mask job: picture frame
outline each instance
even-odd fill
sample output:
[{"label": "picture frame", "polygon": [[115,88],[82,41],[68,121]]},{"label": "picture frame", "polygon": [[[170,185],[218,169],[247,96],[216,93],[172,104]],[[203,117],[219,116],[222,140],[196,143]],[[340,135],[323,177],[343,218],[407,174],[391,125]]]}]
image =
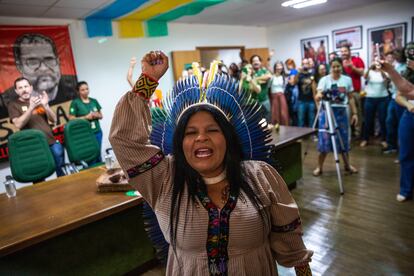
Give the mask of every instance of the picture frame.
[{"label": "picture frame", "polygon": [[402,22],[404,23],[399,23],[382,26],[367,29],[367,46],[368,54],[367,56],[368,64],[371,64],[374,59],[377,55],[376,44],[378,44],[379,54],[383,58],[384,54],[397,48],[403,48],[407,41],[407,22]]},{"label": "picture frame", "polygon": [[328,62],[329,47],[328,42],[328,35],[324,35],[326,36],[321,36],[301,39],[300,41],[301,53],[302,59],[307,58],[312,58],[314,61],[315,65],[323,64],[327,64]]},{"label": "picture frame", "polygon": [[363,43],[362,38],[362,29],[363,29],[362,25],[358,25],[360,26],[356,26],[334,30],[332,31],[332,35],[333,45],[334,51],[338,51],[344,45],[349,45],[351,50],[363,49],[362,48]]}]

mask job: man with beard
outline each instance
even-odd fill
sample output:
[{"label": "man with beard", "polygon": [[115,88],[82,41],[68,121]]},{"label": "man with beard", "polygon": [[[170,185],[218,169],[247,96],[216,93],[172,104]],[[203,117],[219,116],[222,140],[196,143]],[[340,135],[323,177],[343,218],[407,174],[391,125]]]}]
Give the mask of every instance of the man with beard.
[{"label": "man with beard", "polygon": [[56,165],[56,173],[58,177],[64,175],[64,174],[61,168],[64,164],[64,153],[62,145],[55,140],[49,123],[55,124],[56,120],[56,114],[50,109],[48,95],[44,90],[41,94],[33,93],[33,87],[27,78],[22,77],[15,80],[14,84],[15,92],[19,97],[15,100],[11,101],[8,105],[8,112],[10,117],[10,121],[14,124],[14,126],[20,130],[25,129],[37,129],[43,132],[45,135],[51,151],[54,157]]},{"label": "man with beard", "polygon": [[[76,92],[74,88],[77,82],[76,76],[61,75],[60,68],[60,63],[54,42],[48,37],[41,34],[28,33],[21,36],[16,39],[13,47],[13,51],[17,69],[21,72],[22,76],[28,79],[33,86],[33,94],[39,94],[42,90],[47,92],[50,106],[70,100],[76,97]],[[9,102],[16,100],[19,96],[14,92],[15,88],[11,87],[2,94],[0,104],[7,106]],[[0,118],[6,118],[5,108],[1,108]]]}]

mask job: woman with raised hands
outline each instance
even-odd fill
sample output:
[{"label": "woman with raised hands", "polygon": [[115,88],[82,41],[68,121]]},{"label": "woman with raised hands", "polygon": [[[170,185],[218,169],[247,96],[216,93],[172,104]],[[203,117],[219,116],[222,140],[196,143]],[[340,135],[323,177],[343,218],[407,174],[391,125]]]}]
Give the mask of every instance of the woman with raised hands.
[{"label": "woman with raised hands", "polygon": [[131,184],[139,191],[155,212],[165,238],[170,245],[166,275],[277,275],[276,261],[283,266],[295,267],[297,275],[311,275],[309,264],[313,252],[306,249],[302,239],[301,222],[297,206],[287,188],[286,184],[274,168],[262,161],[254,161],[248,159],[266,159],[269,152],[268,141],[270,133],[263,121],[253,109],[262,107],[245,103],[250,99],[248,94],[238,92],[238,84],[226,76],[210,75],[205,88],[201,84],[201,77],[196,76],[178,82],[163,105],[167,115],[164,122],[152,124],[148,107],[146,103],[156,88],[160,79],[168,68],[168,58],[162,51],[152,51],[141,58],[142,73],[132,90],[122,97],[116,108],[111,127],[110,140],[120,164],[128,176]]}]

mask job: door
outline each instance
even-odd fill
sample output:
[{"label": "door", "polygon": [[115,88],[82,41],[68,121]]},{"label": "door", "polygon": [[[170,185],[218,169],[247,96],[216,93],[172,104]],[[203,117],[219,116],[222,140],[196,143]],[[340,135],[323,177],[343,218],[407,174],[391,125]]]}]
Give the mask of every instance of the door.
[{"label": "door", "polygon": [[173,67],[174,79],[176,82],[181,77],[183,69],[184,71],[186,67],[186,65],[193,63],[191,62],[201,62],[201,58],[200,51],[198,50],[191,50],[187,51],[172,51],[172,63]]},{"label": "door", "polygon": [[268,66],[269,52],[269,48],[245,48],[243,54],[243,58],[249,62],[250,64],[250,58],[254,55],[259,55],[262,59],[262,66],[266,67]]}]

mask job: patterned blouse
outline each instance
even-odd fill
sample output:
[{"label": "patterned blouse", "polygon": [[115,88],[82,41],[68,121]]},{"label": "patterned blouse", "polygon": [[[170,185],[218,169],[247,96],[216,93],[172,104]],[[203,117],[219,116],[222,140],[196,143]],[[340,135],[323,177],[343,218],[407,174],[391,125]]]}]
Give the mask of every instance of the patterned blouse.
[{"label": "patterned blouse", "polygon": [[[247,196],[242,191],[238,198],[232,194],[222,209],[217,208],[205,193],[199,192],[195,202],[189,200],[188,190],[184,190],[180,208],[179,222],[177,228],[176,251],[170,246],[166,275],[200,275],[277,275],[276,261],[282,266],[303,268],[306,275],[311,275],[308,264],[313,252],[306,249],[302,239],[301,223],[297,206],[290,194],[284,181],[272,166],[260,161],[243,161],[242,165],[248,182],[261,200],[268,220],[264,221]],[[155,89],[157,82],[142,74],[133,91],[123,96],[117,105],[113,119],[110,134],[110,140],[121,167],[128,174],[131,184],[139,191],[154,210],[166,240],[170,243],[169,228],[169,217],[174,174],[174,160],[171,155],[165,156],[158,147],[150,144],[151,115],[146,101]]]}]

